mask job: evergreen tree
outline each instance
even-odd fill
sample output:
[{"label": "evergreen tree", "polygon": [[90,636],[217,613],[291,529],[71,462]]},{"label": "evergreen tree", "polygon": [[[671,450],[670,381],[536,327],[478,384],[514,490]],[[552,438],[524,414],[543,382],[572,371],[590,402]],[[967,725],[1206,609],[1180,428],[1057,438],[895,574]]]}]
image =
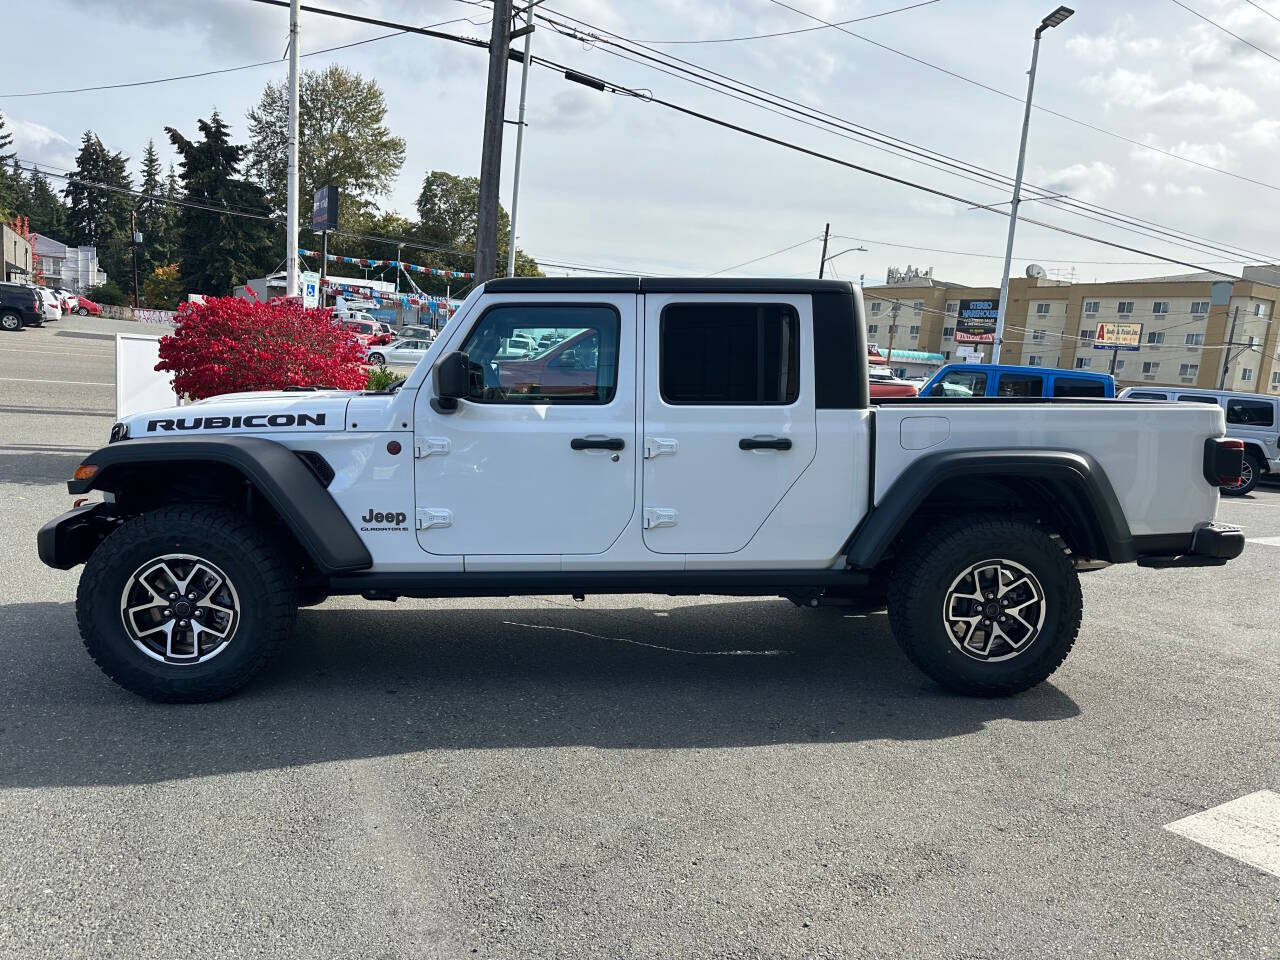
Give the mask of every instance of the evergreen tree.
[{"label": "evergreen tree", "polygon": [[69,242],[68,217],[68,210],[62,199],[50,186],[44,174],[36,168],[24,182],[22,193],[26,206],[18,212],[28,217],[31,232],[64,243]]},{"label": "evergreen tree", "polygon": [[20,184],[22,179],[21,172],[17,165],[15,153],[11,149],[13,141],[12,134],[7,130],[3,114],[0,112],[0,220],[8,221],[12,216],[19,212],[17,207],[18,195],[21,189]]},{"label": "evergreen tree", "polygon": [[[180,208],[178,249],[182,292],[229,296],[233,287],[269,271],[273,225],[267,220],[191,206]],[[246,148],[230,142],[229,129],[215,110],[210,119],[197,121],[203,139],[194,143],[171,126],[164,129],[181,157],[181,179],[186,201],[266,217],[268,209],[262,189],[238,177]]]},{"label": "evergreen tree", "polygon": [[160,159],[153,140],[149,140],[143,156],[140,190],[145,196],[137,199],[137,229],[143,234],[143,242],[138,251],[138,269],[140,277],[148,277],[154,268],[170,262],[158,259],[159,248],[163,241],[163,235],[166,203],[161,199],[147,199],[163,196]]},{"label": "evergreen tree", "polygon": [[[76,161],[75,179],[69,181],[65,191],[68,202],[67,231],[71,245],[92,245],[97,248],[99,261],[106,274],[126,286],[132,286],[132,265],[130,223],[133,199],[129,194],[112,188],[132,189],[132,183],[127,170],[128,158],[120,153],[111,153],[92,131],[86,131]],[[127,274],[129,283],[122,283]]]}]

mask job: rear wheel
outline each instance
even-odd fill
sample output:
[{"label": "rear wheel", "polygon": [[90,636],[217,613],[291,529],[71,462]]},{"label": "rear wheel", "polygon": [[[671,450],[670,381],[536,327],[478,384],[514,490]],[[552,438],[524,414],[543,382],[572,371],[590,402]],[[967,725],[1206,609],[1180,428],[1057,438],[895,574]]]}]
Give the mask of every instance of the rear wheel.
[{"label": "rear wheel", "polygon": [[296,610],[295,579],[278,548],[247,517],[215,507],[169,507],[126,521],[97,548],[86,563],[77,594],[77,618],[85,647],[103,671],[120,685],[141,696],[160,702],[202,702],[226,697],[247,683],[283,645]]},{"label": "rear wheel", "polygon": [[23,323],[20,314],[10,311],[0,312],[0,329],[11,332],[21,330]]},{"label": "rear wheel", "polygon": [[1221,491],[1224,495],[1233,496],[1242,496],[1250,492],[1256,485],[1263,472],[1263,466],[1257,455],[1251,452],[1246,452],[1243,457],[1239,482],[1233,486],[1221,486]]},{"label": "rear wheel", "polygon": [[76,311],[79,316],[83,317],[89,315],[89,310],[81,305]]},{"label": "rear wheel", "polygon": [[890,583],[889,614],[892,630],[905,653],[923,672],[948,689],[972,695],[1001,696],[1024,691],[1048,678],[1069,654],[1078,633],[1083,605],[1077,573],[1062,547],[1035,525],[1014,520],[958,520],[917,543],[899,559]]}]

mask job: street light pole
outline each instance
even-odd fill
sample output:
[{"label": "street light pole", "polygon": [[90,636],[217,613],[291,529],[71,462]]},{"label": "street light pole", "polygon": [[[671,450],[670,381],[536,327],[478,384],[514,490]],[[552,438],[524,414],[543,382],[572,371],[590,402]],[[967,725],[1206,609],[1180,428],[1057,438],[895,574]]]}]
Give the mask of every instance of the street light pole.
[{"label": "street light pole", "polygon": [[539,0],[532,0],[526,8],[526,25],[514,34],[523,33],[524,38],[521,83],[517,127],[517,135],[514,162],[513,190],[510,217],[509,245],[507,263],[507,276],[512,278],[515,274],[517,216],[521,172],[522,150],[525,128],[526,105],[530,55],[531,37],[534,27],[534,17],[533,8]]},{"label": "street light pole", "polygon": [[849,252],[867,252],[867,248],[860,246],[845,249],[829,256],[825,255],[825,239],[824,241],[824,255],[820,263],[819,275],[819,279],[823,278],[825,264],[830,261]]},{"label": "street light pole", "polygon": [[287,180],[286,275],[286,298],[300,295],[298,260],[298,242],[299,192],[298,177],[299,128],[299,54],[298,49],[300,0],[291,0],[289,42],[289,99]]},{"label": "street light pole", "polygon": [[1059,25],[1072,15],[1074,10],[1060,5],[1056,10],[1047,16],[1035,31],[1033,49],[1021,132],[1019,152],[1010,210],[1006,248],[1002,272],[997,318],[992,355],[992,363],[999,363],[1007,308],[1009,278],[1024,167],[1040,40],[1045,30]]}]

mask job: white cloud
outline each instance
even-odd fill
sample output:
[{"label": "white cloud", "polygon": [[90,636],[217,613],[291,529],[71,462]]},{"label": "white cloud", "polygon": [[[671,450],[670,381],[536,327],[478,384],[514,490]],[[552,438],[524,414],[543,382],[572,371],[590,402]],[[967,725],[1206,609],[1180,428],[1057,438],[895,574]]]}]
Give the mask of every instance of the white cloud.
[{"label": "white cloud", "polygon": [[1236,134],[1238,138],[1253,146],[1265,147],[1276,143],[1280,138],[1280,120],[1263,118],[1255,121],[1248,127]]},{"label": "white cloud", "polygon": [[531,125],[543,130],[562,132],[587,130],[604,121],[611,111],[612,99],[583,90],[569,89],[556,93],[552,98],[549,108],[534,113],[530,119]]},{"label": "white cloud", "polygon": [[1114,59],[1118,44],[1117,38],[1109,35],[1100,35],[1094,36],[1079,34],[1070,38],[1066,43],[1066,47],[1079,58],[1101,64],[1107,63]]},{"label": "white cloud", "polygon": [[1085,89],[1102,97],[1108,110],[1117,106],[1155,113],[1172,113],[1182,120],[1206,118],[1222,120],[1238,120],[1257,112],[1257,103],[1246,93],[1231,86],[1214,86],[1189,80],[1175,86],[1162,88],[1153,74],[1146,72],[1140,73],[1117,67],[1108,74],[1088,77],[1084,82]]},{"label": "white cloud", "polygon": [[75,150],[71,140],[54,130],[37,122],[17,119],[11,116],[6,118],[6,125],[13,134],[13,150],[21,161],[63,169],[71,169],[74,165]]},{"label": "white cloud", "polygon": [[1057,170],[1039,174],[1035,179],[1036,183],[1048,190],[1059,193],[1065,193],[1077,198],[1088,201],[1095,200],[1112,189],[1118,181],[1118,175],[1116,169],[1106,162],[1096,160],[1088,163],[1079,162]]},{"label": "white cloud", "polygon": [[[1148,135],[1146,142],[1167,152],[1215,168],[1231,167],[1235,160],[1235,153],[1223,143],[1194,143],[1183,140],[1168,146],[1159,143]],[[1160,153],[1135,147],[1130,152],[1130,159],[1156,169],[1162,169],[1172,165],[1178,169],[1186,169],[1186,165],[1181,163],[1173,157]]]},{"label": "white cloud", "polygon": [[1174,183],[1166,183],[1164,186],[1164,192],[1169,195],[1177,197],[1186,196],[1200,197],[1205,195],[1204,189],[1197,185],[1193,185],[1185,186]]}]

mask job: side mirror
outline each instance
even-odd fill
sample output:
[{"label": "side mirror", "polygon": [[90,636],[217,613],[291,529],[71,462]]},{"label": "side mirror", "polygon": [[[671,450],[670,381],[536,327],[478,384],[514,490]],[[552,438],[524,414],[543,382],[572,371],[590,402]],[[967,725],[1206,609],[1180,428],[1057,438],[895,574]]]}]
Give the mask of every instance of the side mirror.
[{"label": "side mirror", "polygon": [[470,391],[470,361],[467,354],[459,351],[454,351],[443,356],[433,367],[433,382],[435,395],[432,402],[432,408],[441,413],[451,413],[457,411],[458,399],[468,396]]}]

